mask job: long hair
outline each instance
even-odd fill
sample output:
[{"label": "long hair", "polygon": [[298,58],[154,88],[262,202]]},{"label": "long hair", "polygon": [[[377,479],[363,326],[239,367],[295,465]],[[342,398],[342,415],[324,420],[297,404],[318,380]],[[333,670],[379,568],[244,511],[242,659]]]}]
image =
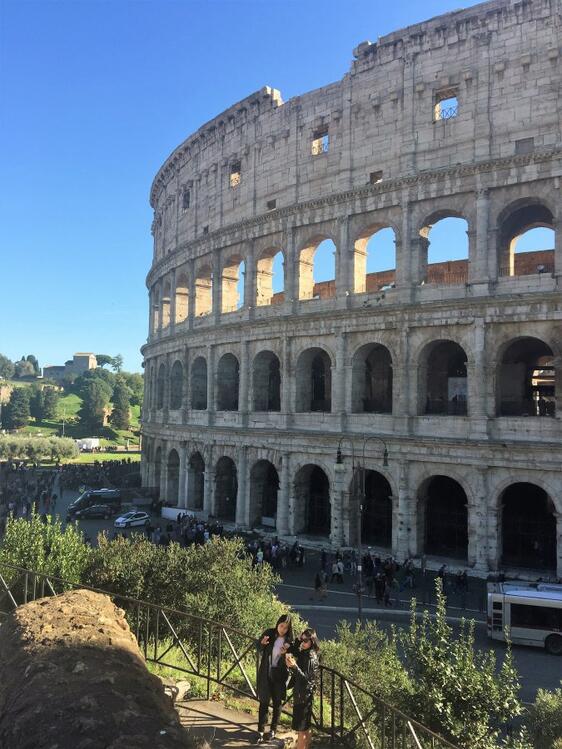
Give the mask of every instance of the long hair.
[{"label": "long hair", "polygon": [[304,636],[310,640],[311,644],[311,649],[318,653],[320,648],[316,631],[312,628],[307,628],[302,632],[301,637]]},{"label": "long hair", "polygon": [[292,624],[292,618],[290,614],[284,614],[279,617],[276,623],[275,628],[277,634],[277,629],[278,625],[284,623],[288,624],[288,629],[285,635],[285,641],[293,641],[294,639]]}]

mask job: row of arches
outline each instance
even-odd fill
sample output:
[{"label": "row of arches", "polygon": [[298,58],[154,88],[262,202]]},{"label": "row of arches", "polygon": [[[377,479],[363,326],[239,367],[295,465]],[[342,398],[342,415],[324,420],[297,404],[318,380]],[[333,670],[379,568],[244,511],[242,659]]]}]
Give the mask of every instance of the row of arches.
[{"label": "row of arches", "polygon": [[[547,570],[555,570],[557,557],[557,534],[555,506],[546,491],[538,485],[527,482],[514,482],[501,492],[498,504],[501,547],[500,561],[503,566]],[[416,490],[418,551],[433,556],[467,561],[469,536],[468,500],[463,487],[454,479],[446,475],[433,475],[423,481]],[[388,479],[377,470],[356,471],[349,486],[350,506],[354,512],[361,512],[362,544],[390,550],[393,542],[394,509],[396,502]],[[332,521],[332,491],[328,476],[321,466],[310,463],[300,467],[291,480],[291,491],[294,517],[293,532],[305,536],[330,537]],[[247,496],[249,507],[247,518],[249,528],[263,525],[274,528],[281,499],[279,474],[276,467],[268,460],[260,459],[250,467]],[[206,503],[205,488],[207,466],[201,452],[195,451],[189,456],[186,504],[182,506],[180,494],[180,459],[177,451],[171,448],[166,459],[166,501],[194,511],[204,511]],[[246,499],[240,498],[237,466],[232,458],[222,455],[213,466],[214,479],[212,515],[224,521],[235,522],[237,518],[237,503]],[[162,448],[157,447],[154,458],[154,482],[160,486],[162,468]]]},{"label": "row of arches", "polygon": [[[228,313],[246,306],[260,307],[284,302],[287,289],[297,299],[327,298],[335,295],[336,263],[338,237],[319,232],[300,244],[294,259],[287,263],[287,255],[281,246],[268,247],[259,254],[250,270],[253,277],[248,284],[246,277],[250,260],[239,252],[231,253],[217,269],[211,262],[203,261],[195,268],[191,292],[186,268],[177,270],[174,283],[169,276],[153,286],[151,293],[151,331],[165,329],[172,323],[180,323],[187,319],[191,302],[195,318],[215,312]],[[555,220],[551,209],[539,200],[531,198],[516,201],[499,213],[497,231],[497,276],[513,276],[552,272],[554,268]],[[462,284],[468,281],[468,263],[474,250],[470,245],[470,238],[473,234],[469,221],[456,210],[441,209],[424,220],[415,241],[420,249],[418,283]],[[379,292],[393,287],[396,283],[398,263],[402,262],[396,251],[401,229],[393,223],[376,222],[362,228],[352,239],[350,257],[351,273],[345,285],[349,293]],[[217,283],[220,291],[218,310],[213,310],[213,287]]]},{"label": "row of arches", "polygon": [[[555,367],[552,349],[539,338],[521,337],[507,345],[499,362],[496,377],[496,412],[498,416],[554,416],[556,409]],[[438,340],[427,344],[420,354],[417,413],[435,415],[466,415],[468,411],[468,394],[467,355],[462,346],[452,340]],[[351,379],[351,412],[392,414],[394,394],[393,381],[394,365],[390,351],[381,343],[370,343],[360,347],[352,356]],[[176,410],[187,407],[193,410],[206,410],[213,407],[209,402],[209,372],[206,358],[198,355],[192,362],[188,374],[181,360],[174,360],[169,373],[164,363],[150,369],[148,404],[151,408]],[[303,351],[296,360],[294,406],[296,412],[332,412],[332,372],[334,365],[331,355],[324,348],[312,347]],[[282,369],[280,359],[273,351],[263,350],[255,356],[251,366],[251,391],[250,408],[256,412],[280,412],[282,400]],[[239,407],[241,373],[239,360],[233,353],[225,353],[218,361],[214,378],[216,409],[220,411],[237,411]]]}]

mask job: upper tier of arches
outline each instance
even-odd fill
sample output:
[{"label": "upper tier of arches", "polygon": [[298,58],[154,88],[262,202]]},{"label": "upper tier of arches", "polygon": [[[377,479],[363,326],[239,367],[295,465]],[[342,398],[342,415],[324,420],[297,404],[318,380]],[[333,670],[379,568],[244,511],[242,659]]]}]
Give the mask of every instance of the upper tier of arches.
[{"label": "upper tier of arches", "polygon": [[[486,195],[470,203],[469,196],[454,196],[426,214],[418,204],[405,221],[398,208],[370,212],[343,220],[323,221],[309,228],[302,227],[275,233],[258,240],[243,241],[192,260],[186,260],[150,281],[150,334],[154,335],[183,324],[194,325],[208,317],[215,322],[246,311],[262,314],[263,309],[285,303],[306,304],[319,300],[359,298],[367,306],[400,288],[479,285],[493,283],[510,291],[517,277],[534,277],[533,283],[539,288],[547,288],[544,284],[562,264],[562,243],[557,235],[557,219],[552,205],[540,195],[518,198],[504,205]],[[404,235],[404,224],[409,222],[411,229]]]}]

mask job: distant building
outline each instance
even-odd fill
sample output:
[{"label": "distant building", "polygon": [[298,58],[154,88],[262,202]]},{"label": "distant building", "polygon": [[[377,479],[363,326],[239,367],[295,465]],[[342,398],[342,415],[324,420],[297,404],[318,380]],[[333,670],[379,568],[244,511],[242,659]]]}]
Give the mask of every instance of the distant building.
[{"label": "distant building", "polygon": [[43,377],[57,382],[61,382],[70,376],[76,377],[89,370],[97,367],[97,360],[95,354],[87,352],[78,352],[73,355],[73,359],[68,361],[63,365],[54,365],[43,367]]}]

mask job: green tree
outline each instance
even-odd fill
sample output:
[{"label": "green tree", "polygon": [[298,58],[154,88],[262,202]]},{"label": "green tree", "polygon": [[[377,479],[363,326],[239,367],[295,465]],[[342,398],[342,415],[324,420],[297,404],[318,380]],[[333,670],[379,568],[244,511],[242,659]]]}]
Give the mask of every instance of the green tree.
[{"label": "green tree", "polygon": [[82,394],[82,389],[88,386],[86,384],[94,380],[103,382],[110,387],[112,394],[116,380],[116,376],[114,373],[99,367],[84,372],[84,373],[75,379],[72,388],[73,391],[80,395]]},{"label": "green tree", "polygon": [[41,372],[38,360],[35,356],[30,354],[26,357],[26,361],[30,363],[33,367],[35,375],[39,376]]},{"label": "green tree", "polygon": [[543,689],[539,689],[535,702],[529,710],[528,727],[534,749],[562,749],[562,681],[561,687],[551,692]]},{"label": "green tree", "polygon": [[125,430],[129,429],[130,423],[130,392],[123,379],[119,378],[116,383],[113,393],[112,402],[113,400],[113,408],[110,419],[112,426],[116,429]]},{"label": "green tree", "polygon": [[120,373],[123,367],[123,358],[121,354],[119,354],[114,357],[113,357],[111,365],[115,372]]},{"label": "green tree", "polygon": [[11,393],[9,402],[2,410],[2,425],[8,429],[18,429],[28,425],[30,417],[30,397],[27,387],[15,387]]},{"label": "green tree", "polygon": [[0,354],[0,378],[6,379],[10,379],[14,376],[15,370],[14,364],[9,358],[2,354]]},{"label": "green tree", "polygon": [[42,420],[54,420],[57,416],[58,406],[60,399],[60,393],[54,387],[45,387],[43,390],[43,411]]},{"label": "green tree", "polygon": [[126,372],[121,372],[120,376],[123,378],[130,392],[130,402],[131,406],[137,405],[142,406],[144,393],[144,379],[142,374]]},{"label": "green tree", "polygon": [[82,398],[82,404],[79,410],[79,416],[81,424],[88,429],[94,432],[102,428],[104,424],[104,417],[112,394],[112,390],[110,386],[100,378],[96,378],[85,381],[80,388],[80,394]]},{"label": "green tree", "polygon": [[0,435],[0,460],[28,460],[36,462],[43,460],[48,460],[55,462],[73,458],[79,453],[74,441],[68,438],[50,437],[40,437],[20,435]]},{"label": "green tree", "polygon": [[500,668],[496,670],[496,657],[493,651],[481,651],[475,647],[474,622],[461,621],[459,632],[454,632],[447,622],[445,598],[439,580],[437,586],[437,604],[434,619],[425,610],[420,621],[416,620],[415,601],[413,605],[410,627],[400,638],[405,667],[414,687],[408,706],[410,711],[419,721],[448,738],[459,746],[468,749],[493,749],[499,745],[501,736],[510,721],[523,712],[518,698],[519,684],[509,647]]},{"label": "green tree", "polygon": [[28,361],[23,357],[23,358],[15,363],[15,377],[20,378],[36,376],[35,368],[32,363]]},{"label": "green tree", "polygon": [[113,360],[114,359],[110,356],[106,354],[96,354],[97,365],[99,368],[103,368],[105,366],[111,365]]},{"label": "green tree", "polygon": [[38,385],[34,385],[29,389],[30,395],[30,415],[37,420],[42,420],[43,416],[43,406],[44,396],[42,387]]}]

